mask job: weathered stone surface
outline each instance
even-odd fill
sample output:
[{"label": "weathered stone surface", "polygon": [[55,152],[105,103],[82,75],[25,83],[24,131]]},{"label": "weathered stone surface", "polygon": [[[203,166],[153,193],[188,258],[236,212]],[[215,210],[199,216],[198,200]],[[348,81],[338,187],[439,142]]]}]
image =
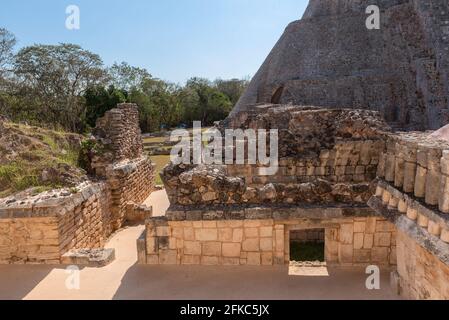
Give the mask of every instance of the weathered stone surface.
[{"label": "weathered stone surface", "polygon": [[[240,113],[257,103],[286,103],[334,108],[345,106],[355,108],[366,106],[375,110],[381,110],[383,117],[388,121],[403,128],[426,129],[437,129],[449,122],[448,87],[448,69],[447,32],[444,27],[446,19],[447,3],[443,0],[432,0],[431,4],[409,0],[378,0],[369,2],[382,8],[382,33],[366,29],[366,2],[353,0],[337,1],[311,0],[302,20],[291,23],[253,79],[231,114],[231,118],[238,118]],[[397,30],[403,25],[410,26],[399,34]],[[366,43],[370,43],[370,50],[365,50]]]}]

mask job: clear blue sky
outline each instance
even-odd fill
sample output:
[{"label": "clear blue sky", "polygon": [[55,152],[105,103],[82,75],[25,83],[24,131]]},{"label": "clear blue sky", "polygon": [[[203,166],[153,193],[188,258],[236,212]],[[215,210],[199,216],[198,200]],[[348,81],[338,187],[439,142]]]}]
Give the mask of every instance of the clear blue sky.
[{"label": "clear blue sky", "polygon": [[[107,66],[116,62],[126,61],[133,65],[147,68],[156,77],[175,82],[181,83],[193,75],[214,79],[218,77],[227,78],[253,76],[289,22],[299,19],[302,15],[308,2],[307,0],[70,0],[41,0],[37,1],[23,0],[2,0],[0,15],[0,27],[5,27],[15,34],[19,40],[18,48],[35,43],[54,44],[61,42],[75,43],[100,55]],[[71,4],[78,5],[81,12],[81,29],[74,31],[65,29],[66,7]]]}]

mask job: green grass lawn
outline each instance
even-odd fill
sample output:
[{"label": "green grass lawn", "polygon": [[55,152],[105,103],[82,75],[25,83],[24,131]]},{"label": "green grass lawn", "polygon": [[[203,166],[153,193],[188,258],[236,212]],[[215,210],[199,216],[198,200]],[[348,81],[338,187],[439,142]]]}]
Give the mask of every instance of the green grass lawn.
[{"label": "green grass lawn", "polygon": [[325,262],[324,251],[324,243],[310,242],[300,243],[302,242],[290,242],[290,260],[299,262],[310,261],[316,261]]},{"label": "green grass lawn", "polygon": [[160,173],[165,166],[170,162],[170,156],[168,155],[163,155],[159,156],[151,156],[150,158],[152,161],[156,166],[156,184],[159,185],[163,184],[160,175]]}]

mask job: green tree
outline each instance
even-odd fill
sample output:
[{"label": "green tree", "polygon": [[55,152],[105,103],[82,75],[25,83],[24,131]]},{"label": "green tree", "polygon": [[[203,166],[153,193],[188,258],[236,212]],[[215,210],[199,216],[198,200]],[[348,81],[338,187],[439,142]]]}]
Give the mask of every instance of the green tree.
[{"label": "green tree", "polygon": [[95,127],[97,119],[103,116],[109,110],[110,110],[120,103],[126,102],[127,96],[127,92],[123,90],[116,89],[113,85],[106,89],[105,87],[101,86],[94,87],[88,88],[84,95],[86,108],[86,113],[85,117],[87,125],[91,127],[91,128]]},{"label": "green tree", "polygon": [[17,95],[30,102],[35,114],[30,116],[41,122],[56,124],[73,131],[80,130],[83,125],[80,120],[85,112],[84,100],[82,96],[88,88],[105,83],[106,77],[101,58],[97,55],[81,48],[80,46],[72,44],[60,44],[58,45],[34,45],[21,49],[15,57],[14,70],[18,87]]},{"label": "green tree", "polygon": [[201,121],[203,126],[210,126],[216,121],[223,120],[229,113],[232,109],[232,104],[228,97],[217,89],[209,80],[202,78],[192,78],[187,81],[182,97],[182,102],[184,106],[185,114],[185,119],[190,122],[195,121]]},{"label": "green tree", "polygon": [[109,83],[115,87],[124,90],[129,91],[141,88],[144,83],[152,78],[151,74],[145,69],[131,66],[127,62],[123,62],[119,64],[115,63],[108,69]]},{"label": "green tree", "polygon": [[234,106],[238,101],[246,89],[249,83],[250,82],[246,79],[236,79],[226,80],[218,79],[214,81],[214,84],[218,90],[226,95],[229,99],[232,105]]}]

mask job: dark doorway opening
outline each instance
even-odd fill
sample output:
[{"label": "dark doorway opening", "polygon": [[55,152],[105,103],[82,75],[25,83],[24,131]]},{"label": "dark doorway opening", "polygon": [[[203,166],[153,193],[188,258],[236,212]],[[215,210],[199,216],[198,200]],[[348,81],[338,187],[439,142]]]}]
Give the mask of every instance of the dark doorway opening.
[{"label": "dark doorway opening", "polygon": [[307,229],[305,230],[294,230],[290,232],[290,261],[301,262],[325,262],[325,229]]},{"label": "dark doorway opening", "polygon": [[271,103],[276,104],[280,104],[280,103],[284,89],[283,85],[282,87],[280,87],[276,90],[271,99]]}]

